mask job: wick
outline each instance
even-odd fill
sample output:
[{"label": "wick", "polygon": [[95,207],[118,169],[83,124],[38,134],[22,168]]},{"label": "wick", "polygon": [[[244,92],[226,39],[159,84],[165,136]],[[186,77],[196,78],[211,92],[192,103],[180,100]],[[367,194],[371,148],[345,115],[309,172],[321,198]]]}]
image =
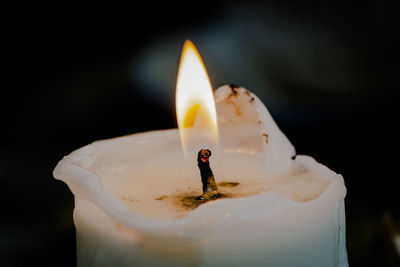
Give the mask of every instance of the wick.
[{"label": "wick", "polygon": [[197,161],[201,176],[203,194],[197,198],[200,200],[208,201],[209,200],[216,199],[222,196],[222,194],[218,192],[217,186],[214,177],[213,173],[210,167],[209,159],[212,153],[209,149],[201,149],[198,153]]}]

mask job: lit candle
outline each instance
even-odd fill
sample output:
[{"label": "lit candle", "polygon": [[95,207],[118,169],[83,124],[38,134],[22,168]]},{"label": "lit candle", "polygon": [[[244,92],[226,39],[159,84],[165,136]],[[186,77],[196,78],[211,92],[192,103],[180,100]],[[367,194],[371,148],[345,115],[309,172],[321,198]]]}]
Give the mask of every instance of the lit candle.
[{"label": "lit candle", "polygon": [[[294,147],[276,125],[263,103],[253,94],[244,88],[233,86],[224,86],[216,90],[213,97],[211,88],[204,65],[192,43],[187,40],[183,50],[177,85],[177,116],[180,129],[147,132],[96,142],[75,151],[60,161],[54,171],[54,176],[68,184],[75,197],[74,221],[77,234],[77,250],[78,266],[247,266],[348,266],[345,242],[345,226],[344,199],[346,191],[342,177],[308,156],[296,156]],[[205,201],[198,198],[203,193],[197,158],[201,148],[211,149],[212,156],[209,161],[219,191],[224,197],[215,200]]]}]

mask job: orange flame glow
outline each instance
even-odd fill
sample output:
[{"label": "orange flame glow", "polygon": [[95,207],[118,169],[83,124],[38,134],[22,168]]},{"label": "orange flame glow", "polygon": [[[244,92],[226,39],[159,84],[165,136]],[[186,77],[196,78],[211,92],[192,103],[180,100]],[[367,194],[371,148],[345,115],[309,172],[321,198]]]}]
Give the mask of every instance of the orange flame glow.
[{"label": "orange flame glow", "polygon": [[192,42],[188,40],[185,43],[182,51],[180,64],[178,74],[176,90],[176,108],[178,124],[180,130],[182,145],[185,152],[189,141],[188,135],[187,128],[200,128],[205,130],[208,136],[208,140],[212,143],[218,143],[218,131],[216,111],[212,87],[208,77],[206,69],[198,51]]}]

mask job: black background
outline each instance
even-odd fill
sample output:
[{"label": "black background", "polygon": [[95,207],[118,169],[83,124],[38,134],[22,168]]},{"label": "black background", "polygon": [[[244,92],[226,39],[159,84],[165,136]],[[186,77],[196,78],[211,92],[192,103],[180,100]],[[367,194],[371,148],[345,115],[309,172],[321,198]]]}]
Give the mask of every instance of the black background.
[{"label": "black background", "polygon": [[[162,37],[175,39],[177,56],[184,41],[199,31],[206,33],[233,8],[245,11],[252,7],[258,9],[258,15],[274,13],[286,26],[286,32],[295,32],[308,25],[307,31],[317,42],[322,38],[314,29],[325,29],[344,46],[352,66],[331,67],[332,54],[322,52],[318,57],[327,64],[316,68],[324,70],[315,77],[320,81],[310,90],[309,85],[314,83],[292,78],[291,71],[290,51],[279,55],[259,54],[260,61],[274,58],[278,71],[264,73],[267,80],[282,91],[283,103],[293,103],[292,108],[281,113],[277,101],[270,109],[279,126],[296,147],[298,153],[310,155],[344,176],[348,191],[346,199],[347,243],[350,266],[399,266],[399,258],[390,239],[393,234],[392,226],[399,228],[397,153],[398,136],[394,129],[398,121],[397,113],[399,82],[396,7],[388,1],[356,1],[268,1],[264,3],[258,1],[188,2],[182,6],[174,3],[149,3],[146,7],[133,2],[129,7],[101,5],[66,4],[4,7],[2,29],[2,63],[3,67],[1,103],[0,196],[2,207],[0,225],[0,266],[75,266],[75,234],[72,218],[73,196],[65,184],[52,178],[53,168],[63,156],[93,141],[154,129],[176,128],[174,108],[144,94],[143,90],[152,91],[151,84],[146,89],[131,70],[132,60],[147,47],[154,44],[163,45]],[[215,88],[225,83],[238,83],[234,80],[220,80],[210,73],[211,81]],[[208,43],[200,38],[199,49],[204,58],[211,57],[201,45]],[[331,81],[342,76],[353,78],[338,84]],[[274,18],[259,23],[260,29],[269,25]],[[169,66],[175,74],[178,65]],[[174,91],[174,87],[168,84],[166,90]],[[246,80],[245,74],[239,81]]]}]

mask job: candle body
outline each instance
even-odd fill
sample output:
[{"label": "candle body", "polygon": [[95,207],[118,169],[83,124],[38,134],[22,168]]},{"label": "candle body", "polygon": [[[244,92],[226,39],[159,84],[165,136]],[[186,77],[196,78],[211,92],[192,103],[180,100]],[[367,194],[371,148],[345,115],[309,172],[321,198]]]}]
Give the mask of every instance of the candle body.
[{"label": "candle body", "polygon": [[[164,184],[170,175],[166,167],[176,160],[176,164],[170,167],[185,176],[200,180],[198,172],[195,167],[180,168],[178,163],[186,161],[180,155],[179,149],[172,149],[180,143],[177,130],[146,133],[97,142],[74,152],[61,161],[55,172],[56,177],[64,180],[70,187],[75,196],[74,222],[76,226],[78,262],[78,266],[141,266],[150,265],[177,266],[181,265],[214,266],[242,266],[246,264],[265,266],[346,266],[344,202],[345,189],[342,177],[307,156],[298,156],[294,168],[305,170],[330,182],[319,196],[309,201],[296,201],[296,196],[302,192],[288,192],[285,198],[277,193],[285,194],[285,190],[278,186],[273,186],[265,192],[245,198],[219,200],[202,206],[180,219],[170,220],[153,219],[134,212],[115,197],[127,191],[136,191],[125,184],[124,173],[140,172],[160,169],[160,184]],[[252,176],[251,167],[241,173],[239,169],[246,169],[246,155],[232,153],[228,151],[215,154],[215,177],[231,177],[244,183],[247,178],[243,174],[248,173]],[[167,151],[171,162],[160,163],[165,155],[160,154],[160,149]],[[268,180],[270,184],[280,179],[270,175],[259,178]],[[240,167],[226,171],[232,164]],[[146,189],[140,188],[135,190],[142,191]]]},{"label": "candle body", "polygon": [[186,134],[196,141],[185,157],[181,150],[178,130],[156,131],[96,142],[74,152],[60,161],[54,172],[55,177],[64,181],[75,195],[74,221],[76,225],[78,266],[302,266],[348,266],[345,242],[345,223],[344,200],[346,190],[342,176],[337,174],[307,156],[295,156],[294,148],[276,125],[266,108],[257,97],[245,89],[225,86],[215,92],[221,145],[212,147],[211,165],[217,182],[232,181],[240,184],[237,189],[230,192],[233,198],[211,201],[191,211],[182,209],[181,196],[201,194],[201,182],[196,160],[198,148],[202,148],[202,137],[198,129],[187,129]]}]

